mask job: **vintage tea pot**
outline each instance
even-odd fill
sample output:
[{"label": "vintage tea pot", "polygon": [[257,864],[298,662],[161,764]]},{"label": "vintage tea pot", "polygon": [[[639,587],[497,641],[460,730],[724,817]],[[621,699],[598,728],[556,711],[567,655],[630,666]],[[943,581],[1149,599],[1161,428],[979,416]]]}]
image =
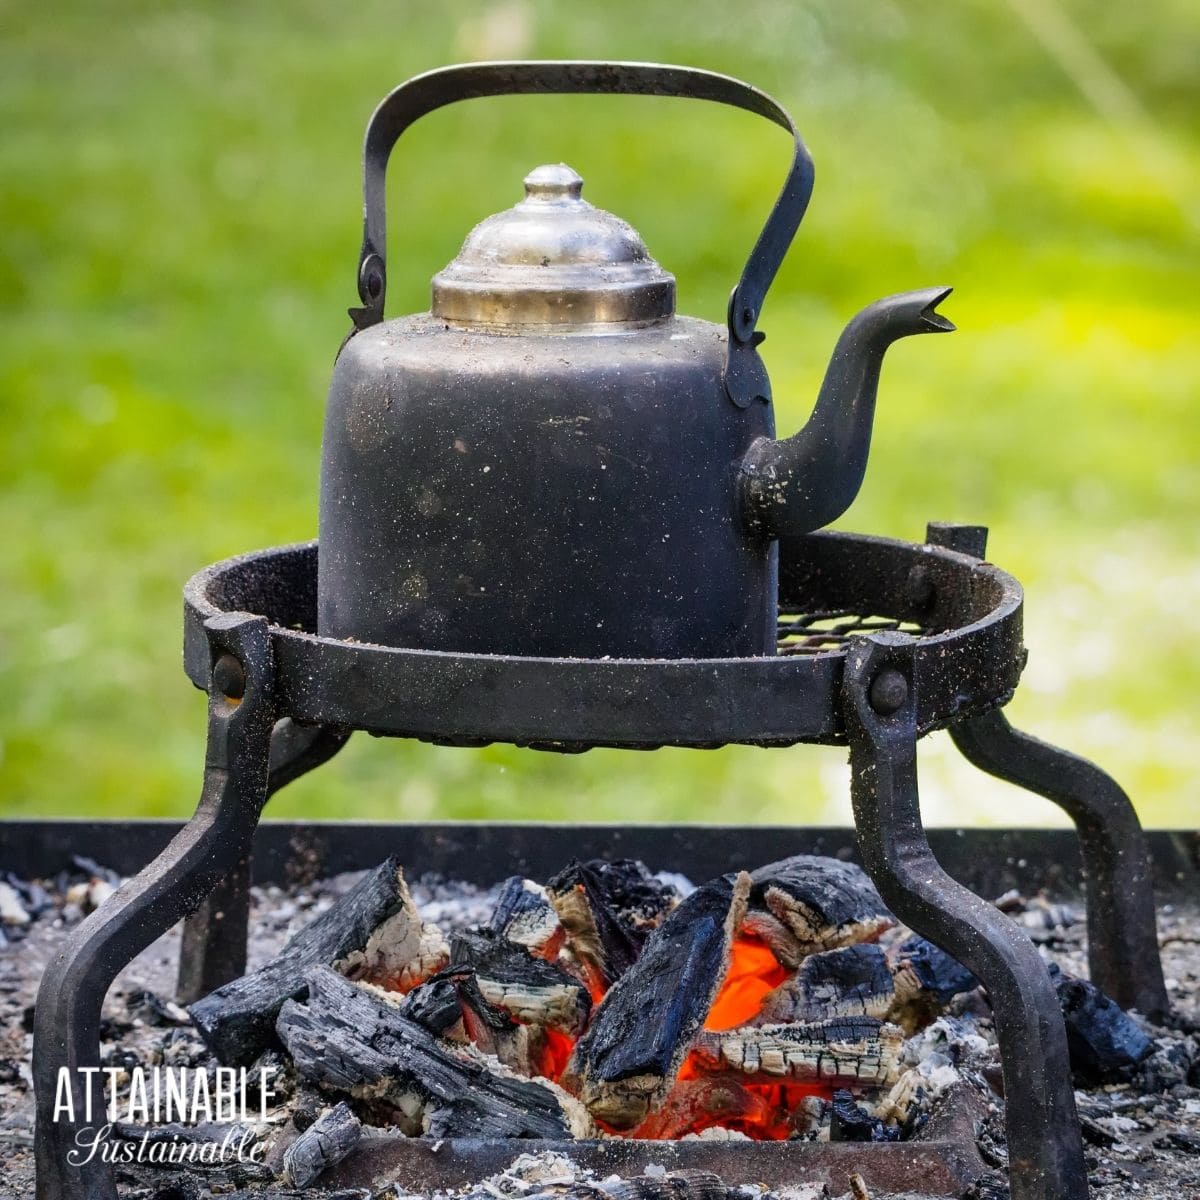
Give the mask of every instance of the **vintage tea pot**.
[{"label": "vintage tea pot", "polygon": [[[370,118],[365,145],[365,230],[354,331],[338,353],[322,442],[317,629],[324,636],[392,646],[491,654],[581,657],[724,658],[775,653],[778,538],[821,528],[849,507],[864,476],[880,368],[886,347],[905,335],[954,329],[934,308],[950,289],[921,290],[881,300],[856,315],[840,336],[809,423],[788,440],[775,440],[769,382],[757,351],[761,305],[805,211],[813,183],[812,161],[786,112],[762,92],[732,78],[688,68],[626,63],[528,62],[457,65],[416,77],[393,91]],[[386,273],[384,179],[389,152],[402,132],[422,115],[459,100],[511,93],[628,93],[702,98],[759,113],[792,133],[795,153],[787,180],[732,294],[725,325],[675,314],[675,279],[654,261],[632,226],[583,200],[581,178],[566,165],[539,166],[525,178],[525,199],[474,228],[456,259],[434,278],[430,312],[383,320]]]}]

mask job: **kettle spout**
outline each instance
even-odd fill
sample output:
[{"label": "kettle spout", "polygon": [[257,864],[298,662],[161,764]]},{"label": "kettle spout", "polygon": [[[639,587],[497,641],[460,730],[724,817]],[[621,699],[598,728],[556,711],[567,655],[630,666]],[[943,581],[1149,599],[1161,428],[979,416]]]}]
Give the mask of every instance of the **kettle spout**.
[{"label": "kettle spout", "polygon": [[801,431],[787,440],[757,439],[741,464],[739,481],[743,520],[750,531],[769,538],[811,532],[833,521],[847,509],[861,488],[867,463],[880,371],[886,349],[896,340],[914,334],[954,331],[955,326],[934,309],[953,289],[941,286],[883,298],[858,313],[846,326],[835,347],[812,416]]}]

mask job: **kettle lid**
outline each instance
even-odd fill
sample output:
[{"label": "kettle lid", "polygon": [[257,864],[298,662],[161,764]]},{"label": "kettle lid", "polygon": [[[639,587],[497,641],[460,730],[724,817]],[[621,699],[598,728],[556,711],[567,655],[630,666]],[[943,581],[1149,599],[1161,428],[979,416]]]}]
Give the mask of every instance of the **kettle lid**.
[{"label": "kettle lid", "polygon": [[640,236],[627,222],[581,199],[583,179],[565,164],[539,166],[524,179],[525,198],[512,208],[483,220],[467,237],[458,256],[432,280],[432,315],[449,323],[513,332],[523,327],[575,327],[595,325],[646,325],[673,315],[675,304],[675,279],[651,258]]}]

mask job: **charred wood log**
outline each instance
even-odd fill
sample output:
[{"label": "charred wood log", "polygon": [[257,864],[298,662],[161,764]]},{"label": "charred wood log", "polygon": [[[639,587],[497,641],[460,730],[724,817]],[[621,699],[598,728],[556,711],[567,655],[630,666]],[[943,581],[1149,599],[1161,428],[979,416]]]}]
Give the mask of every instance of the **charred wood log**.
[{"label": "charred wood log", "polygon": [[645,932],[622,920],[615,906],[610,903],[600,860],[588,863],[573,862],[549,881],[547,888],[551,901],[566,932],[567,945],[588,979],[593,993],[602,994],[629,969],[640,953],[645,940]]},{"label": "charred wood log", "polygon": [[843,1017],[809,1024],[750,1026],[724,1032],[704,1031],[697,1035],[693,1049],[698,1060],[714,1070],[733,1070],[749,1077],[793,1081],[821,1081],[844,1087],[882,1086],[896,1082],[904,1036],[899,1028],[870,1017]]},{"label": "charred wood log", "polygon": [[795,975],[766,995],[760,1012],[751,1023],[758,1025],[776,1025],[824,1021],[843,1016],[887,1017],[895,998],[892,974],[884,950],[876,944],[859,944],[813,954],[802,961]]},{"label": "charred wood log", "polygon": [[630,859],[593,859],[584,864],[596,877],[604,901],[627,928],[645,931],[656,928],[676,905],[680,898],[675,888],[653,876],[642,862]]},{"label": "charred wood log", "polygon": [[496,1057],[505,1067],[525,1077],[535,1074],[535,1065],[542,1048],[542,1032],[539,1026],[517,1022],[506,1009],[490,1003],[484,996],[472,968],[464,967],[459,969],[449,968],[436,979],[440,983],[449,983],[456,995],[465,1038],[481,1052]]},{"label": "charred wood log", "polygon": [[454,934],[450,948],[453,967],[469,967],[474,973],[480,993],[489,1004],[505,1010],[516,1020],[524,1024],[552,1027],[574,1035],[584,1027],[591,1012],[591,995],[584,984],[554,964],[533,956],[525,948],[490,930],[473,930]]},{"label": "charred wood log", "polygon": [[462,1012],[458,989],[452,977],[446,972],[442,972],[423,983],[405,995],[398,1005],[398,1011],[407,1018],[421,1025],[436,1036],[453,1036],[457,1026],[463,1038],[466,1032],[461,1031]]},{"label": "charred wood log", "polygon": [[926,1024],[937,1016],[950,1000],[979,986],[979,982],[974,975],[943,950],[918,935],[913,935],[888,948],[888,957],[894,981],[895,999],[887,1016],[910,1032]]},{"label": "charred wood log", "polygon": [[307,1002],[286,1001],[278,1016],[278,1033],[301,1075],[325,1089],[385,1106],[391,1120],[407,1133],[446,1137],[570,1139],[595,1135],[595,1129],[581,1105],[555,1085],[514,1078],[502,1065],[469,1047],[457,1047],[437,1039],[424,1027],[404,1016],[391,994],[370,986],[352,983],[327,967],[309,971]]},{"label": "charred wood log", "polygon": [[566,1075],[593,1116],[621,1130],[638,1125],[665,1096],[728,971],[731,941],[743,918],[751,879],[743,873],[718,878],[697,889],[651,934],[638,960],[612,987],[597,1010],[590,1028],[576,1045]]},{"label": "charred wood log", "polygon": [[290,1145],[283,1157],[283,1183],[303,1189],[308,1187],[327,1169],[342,1161],[359,1141],[362,1132],[361,1123],[345,1102],[339,1102],[325,1113]]},{"label": "charred wood log", "polygon": [[435,936],[422,924],[396,859],[390,858],[371,871],[333,905],[290,939],[280,954],[259,969],[225,985],[190,1006],[188,1010],[203,1039],[222,1064],[246,1067],[274,1043],[274,1028],[279,1009],[286,1000],[303,994],[305,972],[314,965],[340,964],[352,972],[370,976],[383,969],[410,976],[433,963],[444,964],[444,951],[430,946]]},{"label": "charred wood log", "polygon": [[1074,1074],[1079,1082],[1090,1085],[1127,1079],[1134,1068],[1154,1053],[1154,1043],[1140,1027],[1110,998],[1089,982],[1070,975],[1052,964],[1050,969],[1066,1026],[1069,1056]]},{"label": "charred wood log", "polygon": [[557,956],[566,938],[566,932],[545,888],[533,881],[519,876],[511,876],[502,886],[489,926],[492,931],[521,946],[538,957],[552,962]]},{"label": "charred wood log", "polygon": [[751,874],[752,886],[745,930],[765,940],[785,966],[795,967],[810,953],[873,940],[896,923],[865,872],[855,864],[823,856],[799,855],[761,867]]}]

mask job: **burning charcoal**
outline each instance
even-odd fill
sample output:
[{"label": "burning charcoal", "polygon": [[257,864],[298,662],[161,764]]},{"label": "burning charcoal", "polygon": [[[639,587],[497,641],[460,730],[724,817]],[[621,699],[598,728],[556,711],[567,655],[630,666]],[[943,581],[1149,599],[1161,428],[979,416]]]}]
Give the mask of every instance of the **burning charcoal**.
[{"label": "burning charcoal", "polygon": [[615,983],[597,1010],[590,1028],[577,1044],[567,1070],[590,1113],[619,1130],[638,1125],[667,1094],[689,1047],[706,1016],[729,967],[731,941],[744,916],[750,878],[744,873],[727,875],[703,885],[682,902],[650,936],[637,962]]},{"label": "burning charcoal", "polygon": [[896,923],[863,870],[855,864],[823,856],[798,855],[760,868],[751,874],[752,888],[744,930],[763,939],[786,966],[795,967],[810,953],[873,940]]},{"label": "burning charcoal", "polygon": [[489,926],[491,930],[524,947],[537,957],[552,961],[556,958],[566,937],[566,932],[552,904],[545,888],[531,880],[512,875],[502,886]]},{"label": "burning charcoal", "polygon": [[905,1137],[929,1111],[934,1103],[952,1088],[962,1083],[962,1076],[952,1065],[928,1060],[903,1072],[886,1096],[876,1102],[872,1114],[889,1126],[897,1127]]},{"label": "burning charcoal", "polygon": [[665,1100],[627,1136],[644,1140],[678,1139],[688,1133],[700,1131],[714,1125],[740,1127],[750,1125],[764,1129],[785,1122],[786,1116],[778,1111],[779,1106],[761,1090],[751,1090],[732,1077],[727,1076],[682,1080],[676,1083]]},{"label": "burning charcoal", "polygon": [[1081,1081],[1091,1084],[1118,1081],[1128,1076],[1130,1071],[1154,1052],[1154,1044],[1136,1023],[1113,1001],[1090,982],[1073,977],[1051,963],[1050,971],[1066,1025],[1068,1048],[1073,1071]]},{"label": "burning charcoal", "polygon": [[356,1145],[361,1136],[361,1124],[345,1102],[340,1102],[325,1113],[298,1137],[285,1152],[283,1160],[283,1183],[300,1188],[307,1188],[328,1168],[342,1161]]},{"label": "burning charcoal", "polygon": [[911,1033],[938,1016],[945,1005],[955,996],[975,989],[980,984],[974,975],[943,950],[918,935],[913,935],[888,948],[887,954],[894,980],[894,1002],[886,1017],[900,1024]]},{"label": "burning charcoal", "polygon": [[474,930],[456,933],[452,940],[451,957],[453,966],[468,966],[473,969],[481,993],[488,1002],[508,1011],[512,1017],[524,1023],[556,1028],[575,1036],[585,1025],[591,1010],[591,998],[586,986],[554,964],[533,956],[523,948],[490,930]]},{"label": "burning charcoal", "polygon": [[829,1136],[832,1142],[882,1142],[899,1140],[900,1130],[885,1126],[883,1122],[874,1117],[856,1103],[851,1093],[846,1090],[836,1090],[832,1100]]},{"label": "burning charcoal", "polygon": [[[336,962],[355,973],[373,976],[383,970],[409,976],[429,963],[431,939],[411,899],[396,859],[390,857],[290,940],[281,953],[257,971],[226,984],[190,1006],[188,1010],[207,1045],[224,1065],[247,1066],[274,1042],[275,1019],[284,1001],[303,994],[305,970],[314,965],[327,965]],[[444,956],[432,969],[444,964]]]},{"label": "burning charcoal", "polygon": [[553,1084],[514,1078],[497,1062],[472,1049],[440,1041],[400,1011],[400,998],[372,986],[352,983],[329,968],[315,967],[307,973],[307,1002],[288,1000],[280,1010],[276,1029],[300,1073],[323,1088],[389,1105],[389,1118],[407,1133],[441,1137],[570,1139],[595,1136],[595,1129],[581,1105]]},{"label": "burning charcoal", "polygon": [[680,899],[675,888],[649,872],[645,865],[639,861],[628,859],[596,859],[584,864],[597,876],[606,903],[626,926],[633,929],[649,930],[657,927]]},{"label": "burning charcoal", "polygon": [[842,1017],[808,1024],[749,1026],[724,1032],[704,1031],[695,1037],[694,1051],[699,1061],[715,1069],[733,1070],[748,1076],[804,1081],[817,1080],[859,1086],[891,1085],[897,1077],[904,1036],[899,1028],[870,1017]]},{"label": "burning charcoal", "polygon": [[584,864],[575,861],[548,882],[548,893],[567,935],[568,946],[587,976],[594,995],[601,995],[624,974],[638,957],[645,939],[645,933],[622,920],[615,907],[611,904],[598,861]]},{"label": "burning charcoal", "polygon": [[[476,975],[470,967],[452,968],[443,972],[423,988],[435,983],[440,989],[448,985],[455,999],[457,1019],[461,1019],[464,1037],[482,1053],[493,1055],[506,1067],[526,1077],[536,1074],[535,1063],[540,1056],[542,1045],[541,1029],[535,1025],[518,1023],[505,1008],[490,1003],[482,993]],[[439,1011],[431,1016],[435,1019],[445,1019]]]},{"label": "burning charcoal", "polygon": [[873,944],[859,944],[813,954],[803,960],[794,976],[768,994],[753,1025],[774,1025],[822,1021],[843,1016],[886,1017],[895,999],[892,975],[883,948]]},{"label": "burning charcoal", "polygon": [[398,1010],[407,1018],[421,1025],[437,1036],[446,1036],[462,1021],[462,1011],[458,991],[450,972],[443,972],[415,988],[405,996],[398,1006]]}]

